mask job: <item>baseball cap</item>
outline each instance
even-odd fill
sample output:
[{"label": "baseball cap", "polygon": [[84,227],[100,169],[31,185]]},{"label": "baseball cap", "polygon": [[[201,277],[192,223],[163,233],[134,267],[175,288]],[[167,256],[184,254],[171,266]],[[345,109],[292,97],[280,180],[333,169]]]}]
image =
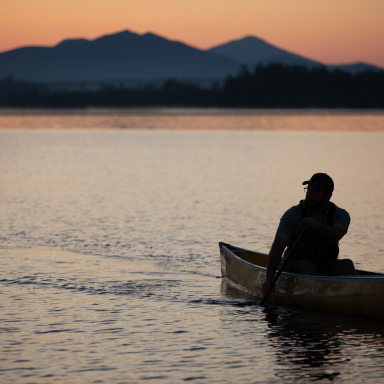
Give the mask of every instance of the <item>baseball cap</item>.
[{"label": "baseball cap", "polygon": [[331,177],[328,175],[324,173],[315,173],[311,178],[311,179],[302,183],[304,185],[311,184],[316,187],[319,188],[323,188],[327,191],[332,192],[334,191],[334,183]]}]

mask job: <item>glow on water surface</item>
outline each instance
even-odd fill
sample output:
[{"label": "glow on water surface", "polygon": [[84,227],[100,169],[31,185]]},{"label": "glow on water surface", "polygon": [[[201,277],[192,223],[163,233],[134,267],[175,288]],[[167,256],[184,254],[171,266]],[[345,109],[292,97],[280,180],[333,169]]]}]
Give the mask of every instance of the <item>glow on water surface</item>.
[{"label": "glow on water surface", "polygon": [[352,218],[350,231],[341,244],[341,257],[351,257],[360,268],[384,273],[383,211],[381,197],[384,186],[383,159],[384,133],[251,132],[113,131],[8,131],[0,131],[1,217],[1,249],[0,382],[119,382],[134,382],[146,379],[165,382],[267,382],[323,380],[381,382],[384,372],[384,331],[382,321],[273,305],[261,308],[251,299],[221,283],[217,241],[224,241],[247,248],[267,252],[282,212],[303,198],[301,182],[317,171],[328,172],[335,180],[334,202],[349,211]]}]

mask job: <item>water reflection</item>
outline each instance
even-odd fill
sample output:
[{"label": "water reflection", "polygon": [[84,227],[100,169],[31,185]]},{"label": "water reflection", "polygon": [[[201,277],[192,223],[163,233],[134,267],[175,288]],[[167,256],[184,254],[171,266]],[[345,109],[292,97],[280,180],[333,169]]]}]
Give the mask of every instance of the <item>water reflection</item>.
[{"label": "water reflection", "polygon": [[[232,317],[238,321],[242,321],[242,315],[249,323],[250,313],[254,312],[253,322],[258,325],[262,320],[267,325],[265,335],[275,354],[276,362],[273,368],[275,376],[285,380],[304,381],[330,380],[339,379],[345,380],[346,377],[361,377],[361,370],[369,370],[370,374],[379,378],[382,374],[382,360],[384,356],[384,324],[378,319],[342,315],[320,311],[278,305],[270,303],[264,307],[260,307],[257,302],[251,300],[223,282],[221,289],[222,295],[226,298],[231,300],[238,298],[245,309],[225,311],[225,319],[233,312]],[[252,329],[248,322],[247,328]]]},{"label": "water reflection", "polygon": [[[119,131],[0,131],[1,219],[1,261],[0,382],[90,382],[89,374],[105,382],[124,382],[163,377],[163,382],[179,382],[198,377],[199,382],[281,383],[283,377],[314,381],[319,373],[347,381],[375,380],[383,375],[383,348],[377,325],[365,320],[366,330],[335,315],[306,315],[303,311],[271,306],[261,308],[249,297],[227,293],[220,295],[218,241],[226,241],[250,249],[268,252],[281,212],[297,202],[303,175],[314,174],[320,167],[339,181],[335,201],[350,211],[353,223],[342,247],[343,257],[352,258],[359,267],[380,272],[384,270],[384,247],[381,191],[384,179],[379,177],[384,161],[384,137],[382,133],[363,134],[319,133]],[[229,118],[174,119],[170,128],[208,127],[213,122],[216,128],[263,126],[273,129],[292,127],[299,131],[312,121],[317,127],[340,127],[338,119],[269,117]],[[32,122],[37,127],[102,127],[104,117],[74,120],[56,116],[58,122],[38,118]],[[141,121],[124,116],[118,121],[110,115],[105,124],[117,128],[120,123],[140,127]],[[142,122],[160,128],[172,122],[155,117]],[[364,124],[352,117],[343,117],[346,126]],[[320,341],[313,348],[310,340]],[[23,378],[26,373],[35,377]]]},{"label": "water reflection", "polygon": [[341,374],[338,367],[344,361],[340,347],[340,343],[336,335],[340,330],[325,325],[323,321],[318,322],[318,317],[305,313],[286,311],[282,313],[281,308],[266,308],[265,313],[265,317],[270,328],[268,335],[275,350],[278,364],[289,366],[292,378],[297,378],[312,377],[332,379]]}]

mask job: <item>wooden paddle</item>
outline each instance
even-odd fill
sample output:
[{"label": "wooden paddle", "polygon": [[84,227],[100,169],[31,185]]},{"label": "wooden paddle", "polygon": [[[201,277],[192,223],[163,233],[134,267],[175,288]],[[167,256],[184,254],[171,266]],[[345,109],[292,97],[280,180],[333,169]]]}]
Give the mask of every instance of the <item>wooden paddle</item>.
[{"label": "wooden paddle", "polygon": [[[293,250],[294,250],[300,239],[305,230],[305,226],[301,231],[293,245],[290,250],[284,261],[276,273],[271,283],[271,290],[274,287],[278,279],[283,271],[285,267],[288,263]],[[260,302],[261,305],[264,305],[265,302],[268,296],[269,295],[264,295]]]}]

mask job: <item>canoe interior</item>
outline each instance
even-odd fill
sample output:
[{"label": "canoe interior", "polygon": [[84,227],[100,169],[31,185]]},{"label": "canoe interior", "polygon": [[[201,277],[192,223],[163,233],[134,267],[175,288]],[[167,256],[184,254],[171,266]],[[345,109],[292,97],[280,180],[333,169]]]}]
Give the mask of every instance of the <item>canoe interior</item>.
[{"label": "canoe interior", "polygon": [[[267,258],[269,256],[263,253],[255,252],[244,249],[239,248],[225,244],[231,251],[244,260],[252,264],[262,267],[266,268],[267,266]],[[380,273],[376,273],[368,271],[360,270],[356,270],[358,276],[359,275],[383,275]]]},{"label": "canoe interior", "polygon": [[261,253],[254,252],[242,250],[233,250],[231,251],[244,260],[252,264],[266,268],[267,266],[267,255],[265,255]]}]

